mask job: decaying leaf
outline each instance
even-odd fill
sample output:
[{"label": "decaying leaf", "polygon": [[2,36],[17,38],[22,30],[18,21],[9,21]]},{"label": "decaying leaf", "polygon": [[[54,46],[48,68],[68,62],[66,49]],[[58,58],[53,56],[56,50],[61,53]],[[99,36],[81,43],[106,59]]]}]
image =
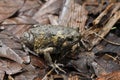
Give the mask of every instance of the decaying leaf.
[{"label": "decaying leaf", "polygon": [[0,22],[1,22],[5,19],[12,16],[15,12],[16,14],[16,10],[17,11],[23,6],[24,2],[24,0],[0,0]]},{"label": "decaying leaf", "polygon": [[120,71],[115,71],[117,72],[112,72],[108,74],[101,76],[95,80],[120,80]]},{"label": "decaying leaf", "polygon": [[7,31],[3,32],[1,32],[0,35],[0,40],[6,45],[12,49],[21,49],[22,48],[21,44],[18,43],[20,42],[16,42],[19,40],[16,41],[14,37],[11,35],[13,34],[11,34]]},{"label": "decaying leaf", "polygon": [[[110,41],[114,42],[119,45],[120,40],[119,36],[120,30],[119,26],[120,22],[120,0],[0,0],[0,55],[0,80],[40,80],[44,79],[47,80],[62,80],[93,80],[97,78],[96,80],[119,80],[120,61],[120,45],[115,46],[117,45],[110,44],[109,45]],[[34,53],[32,48],[28,49],[28,48],[23,49],[23,46],[19,43],[23,43],[19,40],[21,36],[21,35],[29,29],[34,25],[39,24],[37,23],[42,24],[59,25],[63,25],[67,27],[79,28],[80,35],[80,44],[77,48],[79,47],[78,51],[74,49],[75,47],[76,46],[72,47],[72,53],[77,52],[79,53],[74,55],[74,56],[66,54],[65,61],[64,61],[62,57],[60,61],[61,62],[65,63],[63,68],[62,69],[66,71],[67,74],[63,74],[62,71],[61,73],[56,75],[55,71],[51,70],[49,72],[50,66],[46,65],[46,64],[42,55],[37,56],[29,54],[29,52]],[[111,31],[112,27],[116,27],[115,30],[117,30],[116,33],[111,34]],[[51,54],[52,58],[53,56],[55,60],[57,60],[56,55],[59,59],[59,56],[56,54]],[[101,43],[99,41],[103,40]],[[47,76],[45,75],[50,74]],[[69,40],[72,41],[72,39]],[[67,46],[66,49],[67,51]],[[61,53],[63,52],[58,52]]]},{"label": "decaying leaf", "polygon": [[33,24],[37,24],[37,22],[30,17],[26,16],[20,16],[18,17],[12,18],[4,20],[5,21],[1,24],[5,25],[8,24],[12,26],[16,24],[21,25],[26,25],[24,24],[28,25]]},{"label": "decaying leaf", "polygon": [[95,57],[93,52],[84,52],[78,55],[78,59],[76,60],[71,60],[71,62],[69,64],[73,66],[77,71],[87,74],[89,71],[88,65],[89,67],[93,64],[91,64],[94,60]]},{"label": "decaying leaf", "polygon": [[15,76],[15,80],[21,79],[26,80],[33,80],[37,77],[43,77],[45,74],[45,70],[43,69],[38,69],[40,68],[37,69],[33,66],[30,64],[29,65],[25,65],[22,67],[24,67],[26,71],[25,70],[22,74]]},{"label": "decaying leaf", "polygon": [[37,13],[35,13],[34,17],[33,15],[33,19],[34,19],[39,22],[40,22],[40,19],[43,15],[52,13],[56,13],[56,11],[57,11],[61,8],[63,1],[64,0],[50,0],[48,1],[41,7]]},{"label": "decaying leaf", "polygon": [[3,45],[2,41],[0,41],[0,57],[4,57],[12,60],[17,62],[21,64],[24,62],[22,58],[18,55],[10,48],[4,44]]},{"label": "decaying leaf", "polygon": [[69,26],[72,27],[79,28],[79,32],[82,33],[85,29],[85,25],[87,18],[87,14],[89,13],[85,10],[85,6],[83,5],[81,5],[77,3],[73,0],[66,0],[63,6],[63,8],[58,21],[59,25]]},{"label": "decaying leaf", "polygon": [[79,80],[79,76],[75,75],[76,76],[69,76],[68,80]]},{"label": "decaying leaf", "polygon": [[[96,56],[95,61],[97,62],[92,63],[93,68],[96,75],[99,76],[103,75],[104,74],[111,73],[111,72],[120,70],[120,66],[119,63],[116,58],[113,58],[115,57],[106,53],[105,55],[105,52],[102,56],[102,53],[98,55],[96,53]],[[113,53],[113,55],[114,55],[114,54]]]},{"label": "decaying leaf", "polygon": [[[95,47],[94,47],[92,51],[97,54],[97,53],[101,53],[101,54],[105,52],[112,53],[113,56],[115,52],[116,54],[120,55],[120,46],[114,45],[107,42],[103,40],[102,42]],[[120,44],[120,38],[114,34],[110,33],[106,36],[106,38],[107,40],[117,44],[117,43]]]},{"label": "decaying leaf", "polygon": [[30,63],[31,59],[30,61],[30,56],[28,55],[29,54],[20,50],[14,50],[18,56],[19,55],[24,61],[24,63]]},{"label": "decaying leaf", "polygon": [[[26,16],[19,16],[19,17],[7,19],[3,21],[5,22],[1,23],[4,25],[5,29],[9,31],[15,36],[19,38],[20,38],[23,33],[24,32],[29,29],[31,24],[36,24],[37,22],[31,18]],[[7,26],[7,24],[8,24],[8,25]]]},{"label": "decaying leaf", "polygon": [[101,75],[106,74],[106,72],[103,67],[98,64],[99,63],[93,62],[92,61],[92,66],[94,70],[95,74],[97,77]]},{"label": "decaying leaf", "polygon": [[71,16],[72,8],[71,10],[73,3],[74,5],[74,0],[66,0],[64,3],[61,14],[60,14],[58,23],[62,25],[67,26],[70,19],[70,14]]},{"label": "decaying leaf", "polygon": [[0,80],[4,80],[5,75],[5,71],[4,70],[0,70]]},{"label": "decaying leaf", "polygon": [[[20,10],[20,13],[23,12],[24,13],[30,10],[31,9],[35,9],[41,6],[42,2],[41,3],[37,0],[26,0],[25,3]],[[21,14],[21,15],[25,15],[23,14]]]},{"label": "decaying leaf", "polygon": [[[115,12],[113,10],[115,9],[112,9],[111,14],[109,15],[112,15],[106,18],[108,19],[107,22],[105,18],[104,21],[105,19],[105,24],[103,25],[99,25],[100,27],[95,26],[97,27],[96,29],[94,25],[91,29],[87,30],[87,34],[85,30],[85,33],[83,34],[84,36],[82,38],[83,43],[87,43],[84,45],[88,50],[91,50],[93,47],[94,46],[98,44],[103,38],[105,36],[106,36],[113,26],[120,18],[120,11],[119,10],[117,11],[113,14],[112,11]],[[108,8],[105,8],[107,9],[102,12],[102,14],[106,14],[106,10],[107,12],[110,11],[108,10],[112,8],[109,8],[109,5]],[[101,16],[100,14],[98,17]],[[104,15],[103,19],[105,17]],[[116,6],[118,5],[113,5]],[[116,8],[118,9],[117,6]],[[97,21],[96,23],[98,23]]]},{"label": "decaying leaf", "polygon": [[4,60],[0,59],[0,71],[4,71],[5,73],[10,75],[18,73],[22,71],[22,66],[19,64],[15,62],[5,59]]},{"label": "decaying leaf", "polygon": [[31,56],[31,64],[37,67],[41,68],[45,68],[47,66],[42,62],[44,61],[39,58],[40,57]]}]

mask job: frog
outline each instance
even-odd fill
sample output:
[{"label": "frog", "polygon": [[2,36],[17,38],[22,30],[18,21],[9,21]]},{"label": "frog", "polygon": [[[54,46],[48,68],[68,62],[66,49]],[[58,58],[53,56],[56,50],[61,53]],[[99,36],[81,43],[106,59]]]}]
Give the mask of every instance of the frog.
[{"label": "frog", "polygon": [[54,69],[58,68],[61,71],[65,73],[66,72],[59,67],[61,64],[58,63],[58,64],[54,61],[53,63],[53,60],[51,56],[51,54],[65,54],[69,51],[72,52],[70,51],[74,52],[74,51],[79,45],[80,38],[80,34],[78,30],[79,29],[75,29],[70,27],[65,27],[61,25],[42,25],[39,24],[35,25],[27,31],[25,32],[24,32],[23,36],[20,38],[23,40],[24,44],[27,44],[28,46],[32,46],[33,49],[36,54],[44,55],[44,58],[48,65],[51,65]]}]

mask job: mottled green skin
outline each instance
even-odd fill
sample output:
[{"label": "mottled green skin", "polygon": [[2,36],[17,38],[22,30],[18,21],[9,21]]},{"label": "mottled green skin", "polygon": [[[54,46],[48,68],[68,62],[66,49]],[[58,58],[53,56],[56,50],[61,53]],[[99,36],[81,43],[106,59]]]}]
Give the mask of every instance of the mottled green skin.
[{"label": "mottled green skin", "polygon": [[[69,50],[70,52],[72,48],[75,44],[79,43],[80,37],[80,36],[79,32],[75,29],[68,27],[61,26],[47,25],[38,25],[35,27],[30,29],[26,32],[24,34],[22,38],[22,39],[25,44],[30,44],[28,45],[33,46],[35,52],[39,54],[42,54],[41,50],[43,50],[47,48],[52,47],[54,48],[54,51],[51,52],[54,54],[60,54],[60,53],[64,54],[68,52]],[[51,58],[50,57],[48,54],[47,57]],[[51,62],[50,58],[49,60],[49,62]]]},{"label": "mottled green skin", "polygon": [[37,26],[28,30],[28,32],[25,32],[22,38],[25,40],[23,41],[27,41],[24,43],[30,44],[35,47],[34,48],[34,49],[43,48],[50,47],[54,47],[62,45],[65,41],[70,42],[72,44],[78,42],[80,37],[79,32],[75,29],[68,27],[59,26],[49,25],[37,25]]}]

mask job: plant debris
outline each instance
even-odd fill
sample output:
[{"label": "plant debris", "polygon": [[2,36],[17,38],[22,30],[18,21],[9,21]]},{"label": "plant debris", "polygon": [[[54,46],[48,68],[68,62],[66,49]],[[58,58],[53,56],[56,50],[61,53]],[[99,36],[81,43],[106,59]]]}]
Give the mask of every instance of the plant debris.
[{"label": "plant debris", "polygon": [[[0,80],[120,80],[120,26],[120,0],[15,0],[17,1],[11,0],[1,0],[0,3]],[[30,32],[24,37],[28,39],[23,41],[22,37],[26,32]],[[36,53],[42,53],[47,54],[47,61],[46,56]],[[32,34],[32,28],[37,28]],[[46,25],[52,26],[49,29]],[[52,65],[47,62],[53,63]]]}]

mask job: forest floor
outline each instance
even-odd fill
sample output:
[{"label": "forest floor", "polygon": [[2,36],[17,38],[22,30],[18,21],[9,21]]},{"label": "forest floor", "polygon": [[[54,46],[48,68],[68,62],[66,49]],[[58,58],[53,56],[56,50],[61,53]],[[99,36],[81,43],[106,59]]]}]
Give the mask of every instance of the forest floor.
[{"label": "forest floor", "polygon": [[[0,0],[0,80],[120,80],[120,0]],[[78,31],[80,39],[78,40],[79,44],[69,49],[68,50],[69,46],[65,47],[60,46],[64,42],[60,42],[58,51],[63,49],[63,51],[58,53],[68,53],[61,56],[55,56],[61,54],[50,54],[52,58],[54,58],[53,62],[57,61],[58,62],[63,64],[65,66],[59,67],[66,72],[65,73],[58,69],[57,71],[53,68],[48,65],[43,54],[37,55],[34,49],[35,42],[36,38],[32,37],[33,42],[25,44],[26,41],[22,41],[21,38],[24,34],[24,33],[29,31],[31,29],[36,25],[50,25],[54,27],[55,25],[65,27]],[[27,35],[28,39],[32,39],[30,35]],[[48,45],[41,44],[46,48]],[[56,27],[55,31],[60,31]],[[37,32],[39,34],[36,30],[36,34],[30,34],[36,36]],[[44,33],[50,33],[45,31]],[[66,32],[64,32],[63,37]],[[67,54],[70,53],[70,55]],[[59,57],[59,61],[56,60],[58,60]],[[50,38],[52,37],[47,37]]]}]

